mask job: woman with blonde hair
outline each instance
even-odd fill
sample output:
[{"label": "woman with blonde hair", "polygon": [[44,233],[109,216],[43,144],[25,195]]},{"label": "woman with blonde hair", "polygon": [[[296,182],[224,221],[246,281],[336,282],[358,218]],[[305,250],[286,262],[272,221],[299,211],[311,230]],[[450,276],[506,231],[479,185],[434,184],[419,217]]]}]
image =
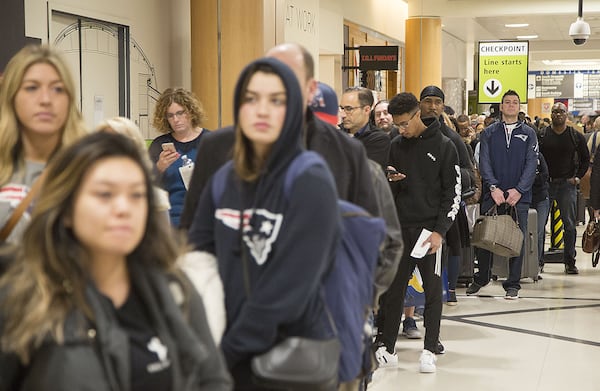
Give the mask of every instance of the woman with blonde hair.
[{"label": "woman with blonde hair", "polygon": [[169,212],[172,225],[178,228],[181,213],[183,209],[184,201],[196,156],[198,144],[205,129],[200,126],[205,116],[202,106],[193,93],[182,88],[169,88],[161,94],[156,105],[153,120],[154,127],[160,132],[164,134],[154,139],[149,148],[150,157],[159,176],[159,182],[162,188],[168,191],[171,208]]},{"label": "woman with blonde hair", "polygon": [[[86,133],[81,116],[75,101],[75,88],[70,71],[58,52],[48,47],[31,45],[22,49],[10,60],[5,69],[0,90],[0,224],[3,228],[0,234],[0,241],[18,242],[23,230],[29,219],[27,207],[34,195],[35,191],[27,199],[28,194],[47,163],[61,147],[68,145]],[[23,202],[22,208],[18,207]]]},{"label": "woman with blonde hair", "polygon": [[221,356],[212,339],[201,300],[188,281],[173,265],[182,249],[154,212],[155,201],[150,172],[145,163],[145,156],[134,143],[121,135],[98,132],[85,137],[59,153],[48,166],[48,176],[17,254],[17,260],[0,280],[0,391],[17,390],[84,390],[97,391],[120,390],[183,390],[231,390],[230,379]]}]

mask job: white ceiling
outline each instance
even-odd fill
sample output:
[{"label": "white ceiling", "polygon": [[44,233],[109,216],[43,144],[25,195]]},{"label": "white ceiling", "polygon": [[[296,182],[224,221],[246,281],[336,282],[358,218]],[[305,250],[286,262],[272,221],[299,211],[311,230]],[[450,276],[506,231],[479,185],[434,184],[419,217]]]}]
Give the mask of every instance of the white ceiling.
[{"label": "white ceiling", "polygon": [[[530,39],[530,69],[547,69],[546,61],[559,61],[568,62],[565,68],[578,69],[600,69],[600,0],[583,0],[583,20],[590,24],[592,34],[584,45],[575,46],[568,34],[570,25],[576,20],[578,12],[578,0],[408,0],[409,16],[442,16],[443,31],[469,44],[484,40],[514,40],[519,35],[538,35],[538,39]],[[529,27],[519,28],[508,28],[504,25],[510,23],[528,23]],[[598,64],[591,68],[590,62]],[[558,64],[554,63],[551,67],[557,68]],[[580,67],[574,65],[581,62]]]}]

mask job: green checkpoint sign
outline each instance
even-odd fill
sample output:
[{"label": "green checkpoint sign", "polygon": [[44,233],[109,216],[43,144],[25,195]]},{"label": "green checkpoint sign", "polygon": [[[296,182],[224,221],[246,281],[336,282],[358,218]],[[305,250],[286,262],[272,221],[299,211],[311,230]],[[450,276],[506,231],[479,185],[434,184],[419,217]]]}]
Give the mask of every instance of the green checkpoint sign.
[{"label": "green checkpoint sign", "polygon": [[509,90],[513,90],[517,92],[522,103],[527,101],[528,84],[528,57],[529,41],[485,41],[479,43],[479,62],[478,103],[500,103],[503,94]]}]

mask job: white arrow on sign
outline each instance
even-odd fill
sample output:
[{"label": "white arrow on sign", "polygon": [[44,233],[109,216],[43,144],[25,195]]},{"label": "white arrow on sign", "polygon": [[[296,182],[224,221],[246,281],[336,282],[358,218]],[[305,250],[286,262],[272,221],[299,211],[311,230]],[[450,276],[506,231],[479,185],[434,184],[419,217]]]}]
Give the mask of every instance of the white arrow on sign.
[{"label": "white arrow on sign", "polygon": [[495,79],[490,79],[485,82],[484,87],[484,92],[488,97],[493,98],[499,95],[502,91],[502,85],[499,80]]}]

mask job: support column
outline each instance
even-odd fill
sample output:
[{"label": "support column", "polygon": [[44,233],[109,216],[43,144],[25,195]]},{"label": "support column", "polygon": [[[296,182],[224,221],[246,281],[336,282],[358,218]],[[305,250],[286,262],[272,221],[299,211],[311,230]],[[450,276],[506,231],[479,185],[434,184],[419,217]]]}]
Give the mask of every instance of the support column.
[{"label": "support column", "polygon": [[442,52],[442,42],[441,17],[410,17],[406,22],[406,38],[405,79],[406,91],[415,94],[418,98],[421,90],[428,85],[435,85],[442,88],[442,70],[441,66]]},{"label": "support column", "polygon": [[206,127],[213,130],[233,123],[233,92],[238,76],[245,65],[264,54],[265,48],[264,0],[190,0],[191,13],[192,89],[202,103],[207,114]]}]

